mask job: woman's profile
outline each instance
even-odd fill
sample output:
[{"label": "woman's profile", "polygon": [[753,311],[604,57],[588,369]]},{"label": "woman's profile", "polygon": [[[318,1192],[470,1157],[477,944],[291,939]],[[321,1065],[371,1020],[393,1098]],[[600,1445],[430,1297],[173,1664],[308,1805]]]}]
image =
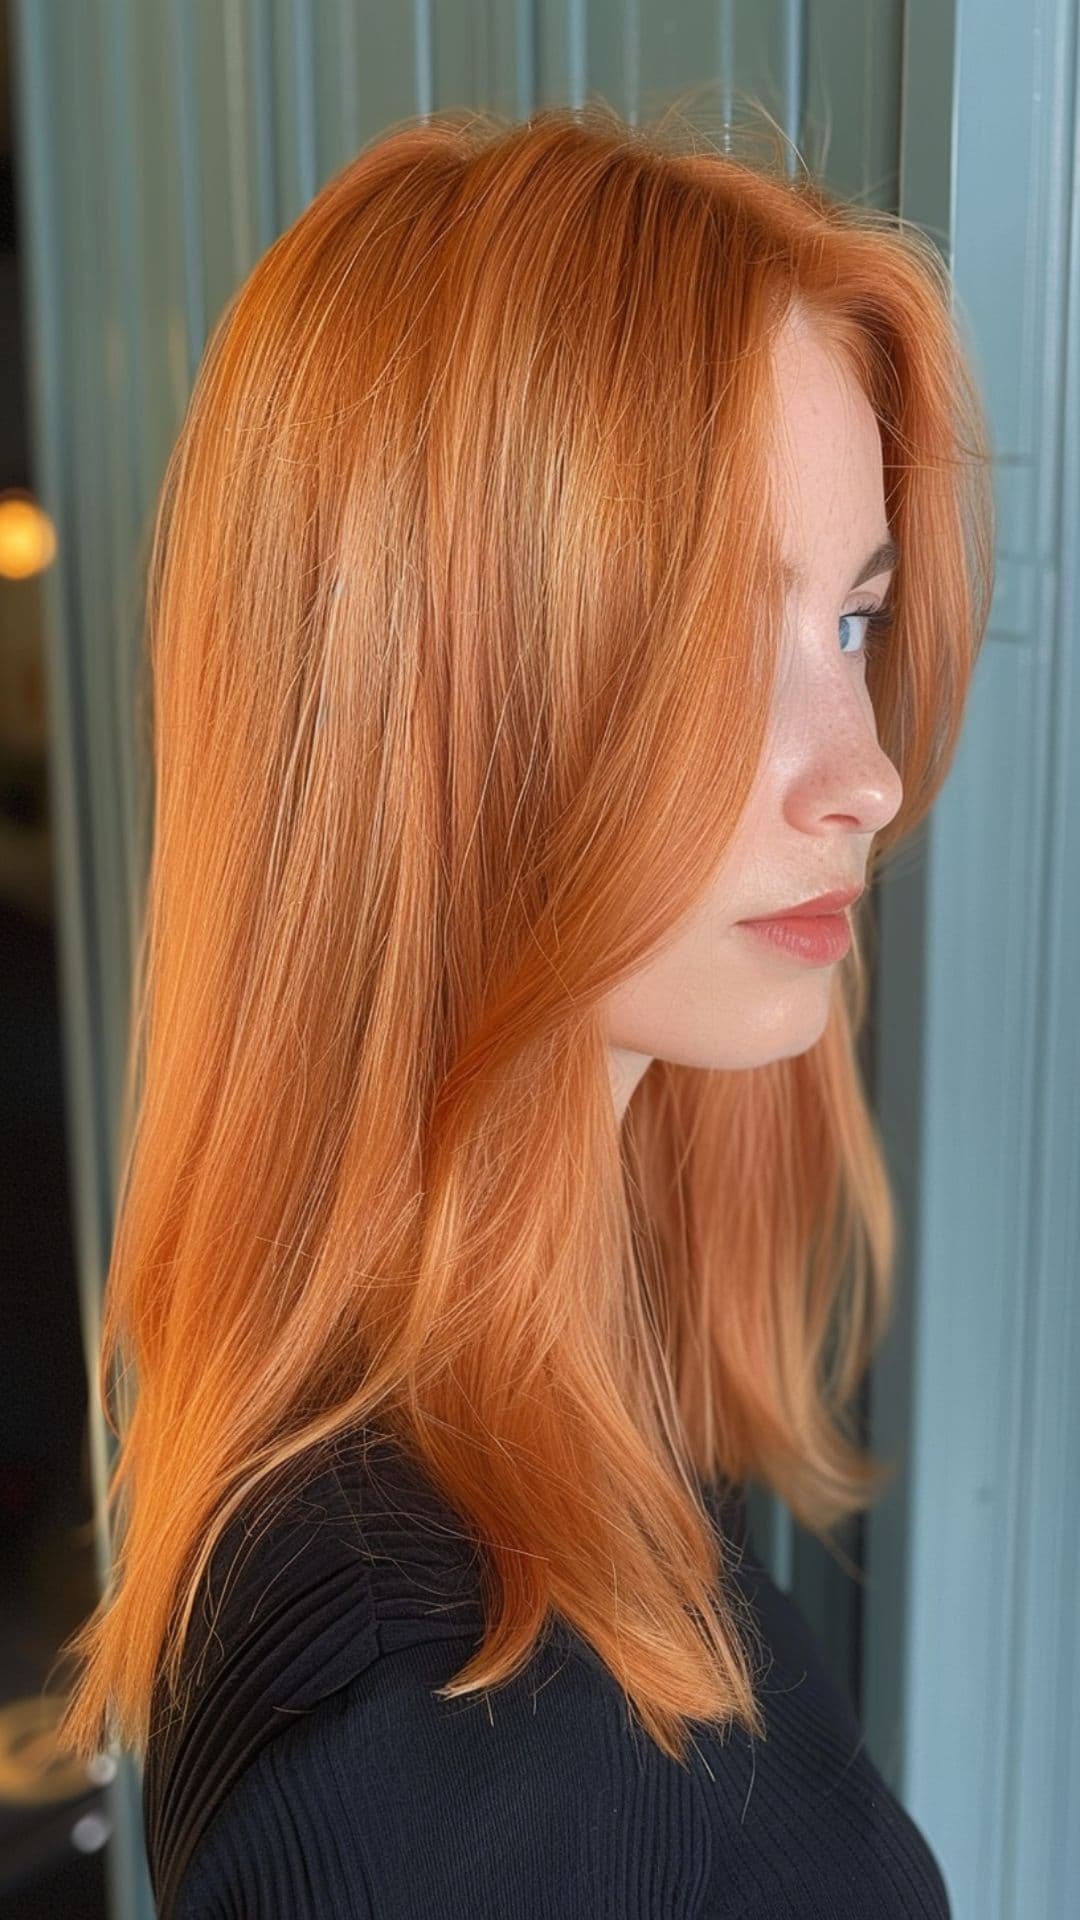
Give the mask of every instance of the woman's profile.
[{"label": "woman's profile", "polygon": [[111,1585],[69,1648],[82,1664],[61,1733],[84,1754],[116,1740],[143,1760],[147,1855],[162,1916],[496,1917],[948,1916],[947,1889],[928,1843],[886,1786],[795,1602],[771,1581],[746,1530],[745,1487],[756,1480],[820,1537],[875,1500],[891,1470],[861,1444],[855,1398],[892,1308],[895,1220],[888,1173],[856,1053],[867,1004],[874,878],[930,810],[949,770],[990,605],[993,517],[987,426],[934,244],[895,217],[842,203],[810,179],[593,105],[532,115],[440,114],[394,127],[330,180],[236,291],[210,338],[159,495],[148,588],[155,824],[128,1068],[124,1163],[105,1298],[98,1386],[117,1440]]}]

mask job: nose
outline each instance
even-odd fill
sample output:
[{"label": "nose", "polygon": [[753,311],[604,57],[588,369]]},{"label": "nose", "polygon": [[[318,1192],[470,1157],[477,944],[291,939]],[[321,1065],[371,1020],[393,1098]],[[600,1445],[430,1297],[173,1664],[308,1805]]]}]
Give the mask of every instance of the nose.
[{"label": "nose", "polygon": [[784,802],[788,821],[802,831],[815,833],[838,828],[871,836],[882,831],[897,814],[904,796],[899,770],[880,745],[869,696],[864,687],[844,689],[838,696],[834,684],[806,696],[810,707],[794,737],[786,771]]}]

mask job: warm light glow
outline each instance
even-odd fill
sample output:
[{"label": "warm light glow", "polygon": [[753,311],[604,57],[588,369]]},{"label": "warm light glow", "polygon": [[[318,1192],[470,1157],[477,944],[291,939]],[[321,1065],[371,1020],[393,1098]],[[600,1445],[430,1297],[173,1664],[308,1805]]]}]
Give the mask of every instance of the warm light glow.
[{"label": "warm light glow", "polygon": [[0,495],[0,577],[11,579],[25,579],[43,570],[54,558],[57,544],[55,529],[51,519],[28,493],[12,490]]}]

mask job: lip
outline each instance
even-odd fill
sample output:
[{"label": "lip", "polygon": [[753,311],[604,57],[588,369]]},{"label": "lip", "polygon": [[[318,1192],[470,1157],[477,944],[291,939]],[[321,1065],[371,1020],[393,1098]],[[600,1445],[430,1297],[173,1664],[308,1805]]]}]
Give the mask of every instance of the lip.
[{"label": "lip", "polygon": [[841,911],[816,915],[798,914],[739,923],[751,938],[767,944],[787,957],[817,965],[830,965],[844,958],[852,944],[852,930],[846,914]]},{"label": "lip", "polygon": [[863,885],[844,889],[835,889],[814,898],[779,910],[774,914],[754,917],[740,922],[745,925],[758,925],[776,921],[817,917],[841,912],[859,898],[864,890]]}]

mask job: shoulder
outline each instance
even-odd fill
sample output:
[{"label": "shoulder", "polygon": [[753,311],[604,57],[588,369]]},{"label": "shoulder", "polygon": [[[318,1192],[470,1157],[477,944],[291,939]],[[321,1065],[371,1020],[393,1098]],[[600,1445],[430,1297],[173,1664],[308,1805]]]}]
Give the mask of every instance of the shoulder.
[{"label": "shoulder", "polygon": [[331,1914],[358,1920],[502,1920],[659,1920],[659,1915],[694,1915],[711,1872],[712,1834],[700,1782],[674,1766],[629,1725],[623,1697],[604,1671],[559,1633],[551,1633],[516,1678],[489,1693],[448,1700],[438,1693],[463,1667],[472,1647],[466,1638],[421,1639],[378,1657],[344,1687],[269,1741],[218,1806],[190,1860],[169,1920],[219,1920],[242,1913],[270,1920],[320,1920]]},{"label": "shoulder", "polygon": [[382,1658],[420,1643],[457,1642],[456,1671],[484,1625],[477,1550],[462,1524],[406,1456],[389,1440],[367,1436],[336,1442],[302,1466],[277,1473],[230,1521],[215,1546],[194,1611],[181,1669],[181,1708],[168,1714],[163,1698],[156,1699],[141,1785],[144,1838],[156,1898],[166,1914],[184,1868],[219,1805],[267,1744]]},{"label": "shoulder", "polygon": [[447,1700],[439,1693],[465,1666],[484,1631],[477,1552],[461,1524],[409,1461],[394,1451],[343,1458],[308,1481],[269,1527],[234,1526],[219,1555],[226,1601],[218,1613],[213,1659],[172,1737],[151,1749],[144,1779],[144,1826],[160,1920],[207,1920],[244,1913],[266,1920],[316,1920],[330,1914],[377,1920],[540,1919],[695,1913],[713,1847],[699,1782],[649,1743],[604,1664],[576,1634],[552,1621],[527,1664],[511,1681],[485,1693]]},{"label": "shoulder", "polygon": [[515,1682],[492,1697],[446,1701],[437,1692],[462,1667],[470,1649],[465,1642],[423,1641],[381,1656],[344,1688],[267,1744],[217,1808],[181,1882],[172,1920],[206,1920],[244,1912],[268,1920],[319,1920],[331,1914],[366,1920],[447,1920],[559,1912],[561,1920],[605,1910],[589,1843],[600,1844],[611,1809],[597,1804],[596,1767],[586,1767],[547,1708],[550,1690],[527,1692]]}]

